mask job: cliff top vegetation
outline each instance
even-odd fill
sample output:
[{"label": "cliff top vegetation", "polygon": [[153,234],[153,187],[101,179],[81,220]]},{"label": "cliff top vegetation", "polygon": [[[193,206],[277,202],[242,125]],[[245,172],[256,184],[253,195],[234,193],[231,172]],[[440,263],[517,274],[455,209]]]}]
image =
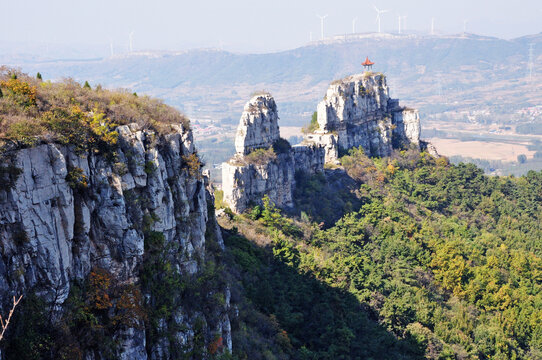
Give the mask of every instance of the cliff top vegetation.
[{"label": "cliff top vegetation", "polygon": [[189,120],[181,113],[159,100],[144,96],[139,96],[126,90],[107,90],[98,85],[93,89],[86,81],[83,86],[72,79],[65,79],[60,82],[43,81],[40,73],[32,77],[16,69],[3,66],[0,69],[0,147],[8,143],[15,144],[19,147],[32,146],[44,141],[53,141],[76,146],[80,150],[98,149],[104,146],[112,146],[116,144],[117,135],[115,127],[137,122],[143,129],[151,129],[161,134],[171,132],[173,124],[182,124],[185,129],[189,129]]}]

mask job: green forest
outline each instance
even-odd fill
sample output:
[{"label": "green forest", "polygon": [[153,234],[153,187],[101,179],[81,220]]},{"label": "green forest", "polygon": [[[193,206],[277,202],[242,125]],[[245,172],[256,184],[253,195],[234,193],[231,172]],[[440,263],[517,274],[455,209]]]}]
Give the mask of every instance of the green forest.
[{"label": "green forest", "polygon": [[532,171],[522,177],[489,177],[472,164],[450,164],[446,158],[436,158],[416,150],[397,151],[389,158],[368,158],[361,149],[353,149],[341,159],[342,167],[326,170],[326,175],[309,177],[297,174],[296,212],[279,211],[266,197],[262,204],[241,215],[235,215],[227,210],[218,220],[224,228],[229,270],[242,308],[248,308],[234,324],[234,355],[242,359],[542,359],[542,229],[540,223],[542,211],[542,173]]}]

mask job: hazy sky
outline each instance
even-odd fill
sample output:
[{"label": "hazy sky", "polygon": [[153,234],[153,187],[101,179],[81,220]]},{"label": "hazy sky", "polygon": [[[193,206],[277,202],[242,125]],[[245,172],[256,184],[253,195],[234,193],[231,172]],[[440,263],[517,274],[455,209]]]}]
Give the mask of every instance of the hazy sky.
[{"label": "hazy sky", "polygon": [[329,15],[325,22],[325,36],[348,33],[352,32],[352,18],[357,17],[356,32],[376,31],[374,6],[391,11],[382,15],[382,31],[397,32],[399,14],[407,16],[406,26],[409,31],[429,31],[431,18],[435,17],[436,28],[442,33],[458,33],[463,31],[463,21],[468,20],[466,31],[484,35],[511,38],[542,31],[542,0],[421,0],[417,1],[409,0],[276,0],[272,1],[240,0],[231,1],[219,0],[196,1],[172,0],[0,0],[2,19],[0,25],[0,42],[28,42],[58,44],[98,45],[108,52],[111,40],[117,53],[127,51],[129,32],[134,31],[134,50],[157,49],[180,50],[198,47],[222,47],[227,50],[242,51],[270,51],[296,47],[308,43],[310,31],[315,39],[320,38],[320,21],[315,14]]}]

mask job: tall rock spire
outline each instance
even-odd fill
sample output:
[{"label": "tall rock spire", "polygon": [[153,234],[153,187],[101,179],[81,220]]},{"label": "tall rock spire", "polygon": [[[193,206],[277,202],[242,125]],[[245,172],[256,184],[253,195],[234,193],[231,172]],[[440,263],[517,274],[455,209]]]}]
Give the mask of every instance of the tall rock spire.
[{"label": "tall rock spire", "polygon": [[280,133],[278,123],[278,114],[276,105],[274,99],[270,94],[265,93],[253,96],[246,104],[237,130],[235,141],[236,154],[245,155],[258,148],[269,148],[274,142],[280,138]]}]

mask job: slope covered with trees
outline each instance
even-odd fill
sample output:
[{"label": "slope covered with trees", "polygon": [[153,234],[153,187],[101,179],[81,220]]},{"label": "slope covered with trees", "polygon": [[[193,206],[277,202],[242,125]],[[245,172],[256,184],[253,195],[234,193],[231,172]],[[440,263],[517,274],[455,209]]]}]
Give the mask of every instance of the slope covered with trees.
[{"label": "slope covered with trees", "polygon": [[[296,201],[303,211],[300,217],[284,215],[269,202],[262,208],[257,207],[244,215],[221,219],[223,226],[229,229],[226,241],[235,265],[243,270],[239,280],[249,301],[255,308],[271,318],[283,332],[285,357],[304,359],[422,358],[441,359],[542,359],[542,230],[540,224],[542,209],[542,172],[529,172],[525,177],[489,177],[473,165],[452,165],[444,158],[436,159],[427,154],[412,150],[398,152],[389,158],[373,159],[366,157],[361,149],[353,149],[341,159],[347,177],[356,181],[359,187],[350,195],[356,201],[344,202],[345,193],[334,193],[329,175],[343,170],[328,170],[327,177],[313,178],[297,177],[301,184]],[[335,222],[336,211],[324,211],[335,195],[343,208],[344,217]],[[327,192],[318,193],[309,190],[318,188]]]}]

